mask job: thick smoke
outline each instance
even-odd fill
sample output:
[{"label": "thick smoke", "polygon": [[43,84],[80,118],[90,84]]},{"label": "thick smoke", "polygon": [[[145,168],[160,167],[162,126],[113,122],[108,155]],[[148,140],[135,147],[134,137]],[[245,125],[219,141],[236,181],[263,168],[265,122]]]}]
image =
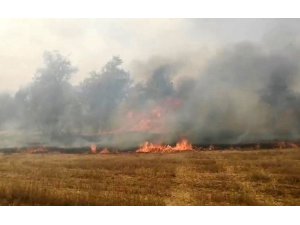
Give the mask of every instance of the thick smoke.
[{"label": "thick smoke", "polygon": [[300,99],[299,95],[293,88],[293,84],[299,81],[299,70],[298,66],[299,54],[291,54],[291,49],[282,49],[281,52],[276,52],[266,49],[260,46],[247,43],[243,43],[224,50],[214,59],[210,62],[201,78],[194,80],[195,84],[191,82],[191,88],[185,87],[190,97],[186,98],[187,104],[183,109],[184,113],[179,113],[179,118],[184,116],[181,120],[187,128],[186,132],[191,136],[194,141],[200,140],[206,142],[229,142],[234,143],[246,141],[253,141],[261,139],[275,139],[298,138],[300,114],[297,106]]},{"label": "thick smoke", "polygon": [[158,63],[146,65],[150,74],[140,74],[144,79],[135,80],[130,72],[122,69],[122,60],[118,57],[114,57],[99,71],[93,71],[79,86],[71,85],[70,78],[78,70],[68,59],[57,52],[46,52],[44,56],[44,65],[37,72],[31,83],[18,91],[12,96],[5,94],[0,94],[0,126],[2,137],[1,146],[27,145],[36,142],[48,145],[71,146],[80,146],[96,143],[121,149],[132,147],[150,139],[169,144],[184,136],[194,143],[237,143],[281,139],[298,139],[300,134],[300,92],[299,87],[300,77],[299,70],[300,50],[297,45],[283,44],[274,48],[269,45],[245,42],[225,47],[209,60],[204,69],[191,72],[190,65],[185,58],[173,60],[164,60]]}]

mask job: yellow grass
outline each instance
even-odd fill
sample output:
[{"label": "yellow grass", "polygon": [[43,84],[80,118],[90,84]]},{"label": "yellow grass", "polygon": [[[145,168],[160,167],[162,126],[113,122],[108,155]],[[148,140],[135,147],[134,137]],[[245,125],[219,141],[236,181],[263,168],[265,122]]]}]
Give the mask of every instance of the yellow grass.
[{"label": "yellow grass", "polygon": [[173,154],[127,154],[105,155],[35,154],[24,154],[0,155],[0,205],[7,205],[300,205],[300,149],[284,150],[236,151],[192,152]]}]

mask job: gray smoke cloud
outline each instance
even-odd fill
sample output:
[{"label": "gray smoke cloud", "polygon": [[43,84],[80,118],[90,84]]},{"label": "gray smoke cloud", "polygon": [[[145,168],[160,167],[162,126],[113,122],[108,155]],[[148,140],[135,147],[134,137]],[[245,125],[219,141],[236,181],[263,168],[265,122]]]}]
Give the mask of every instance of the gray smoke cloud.
[{"label": "gray smoke cloud", "polygon": [[190,83],[190,87],[184,87],[188,92],[187,104],[183,109],[184,113],[179,113],[179,118],[187,127],[186,132],[194,141],[218,143],[228,142],[233,143],[252,141],[263,139],[276,139],[297,138],[299,134],[299,111],[297,107],[300,95],[293,88],[293,84],[299,82],[299,70],[297,61],[299,60],[299,53],[293,48],[288,47],[279,51],[275,51],[267,49],[262,46],[249,43],[242,43],[223,50],[217,57],[210,62],[201,78]]},{"label": "gray smoke cloud", "polygon": [[[58,52],[44,52],[44,64],[37,72],[31,83],[17,91],[14,95],[0,94],[0,118],[1,146],[26,145],[37,142],[47,145],[68,146],[81,146],[96,143],[100,145],[122,149],[135,147],[148,139],[171,144],[184,136],[196,144],[207,143],[243,143],[264,140],[273,140],[298,139],[300,134],[300,72],[299,68],[300,50],[297,33],[293,32],[289,39],[280,32],[272,31],[260,42],[251,42],[247,41],[228,45],[221,48],[203,64],[202,57],[194,53],[181,55],[171,58],[157,56],[148,61],[136,61],[136,71],[142,74],[139,76],[123,69],[121,57],[114,57],[98,71],[93,72],[78,85],[71,84],[70,79],[78,70],[67,57],[63,56]],[[196,66],[201,64],[201,69]]]}]

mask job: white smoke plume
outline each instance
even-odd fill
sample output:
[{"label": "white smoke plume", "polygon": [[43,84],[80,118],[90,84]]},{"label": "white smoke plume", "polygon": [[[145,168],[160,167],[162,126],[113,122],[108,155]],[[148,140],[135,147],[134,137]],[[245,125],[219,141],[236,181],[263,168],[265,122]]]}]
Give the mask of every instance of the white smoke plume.
[{"label": "white smoke plume", "polygon": [[[123,149],[136,146],[147,140],[154,140],[166,143],[172,143],[182,137],[188,138],[194,144],[227,143],[242,143],[269,140],[299,139],[300,131],[300,72],[299,68],[300,52],[298,33],[292,26],[285,32],[276,30],[267,33],[261,41],[240,41],[219,47],[215,52],[206,57],[203,49],[194,50],[188,49],[183,53],[175,56],[153,56],[148,60],[135,59],[130,70],[124,69],[122,62],[127,60],[115,56],[98,70],[92,72],[78,84],[71,83],[71,79],[78,70],[68,57],[56,51],[44,53],[44,65],[38,69],[31,83],[21,88],[14,94],[0,94],[0,114],[1,146],[26,145],[37,142],[47,145],[66,146],[81,146],[95,143],[105,146]],[[298,25],[298,20],[290,22]]]}]

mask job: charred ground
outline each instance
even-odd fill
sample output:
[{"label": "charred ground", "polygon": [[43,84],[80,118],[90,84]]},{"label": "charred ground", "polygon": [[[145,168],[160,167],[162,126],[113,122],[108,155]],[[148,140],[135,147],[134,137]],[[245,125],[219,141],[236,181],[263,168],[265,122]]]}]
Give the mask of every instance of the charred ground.
[{"label": "charred ground", "polygon": [[[298,149],[300,145],[300,140],[287,140],[281,141],[275,140],[271,142],[269,141],[264,141],[251,143],[229,144],[220,143],[216,144],[206,143],[196,144],[192,144],[193,151],[206,151],[217,150],[221,151],[236,150],[246,151],[259,150],[289,149]],[[70,147],[47,146],[40,143],[32,143],[25,147],[16,147],[0,148],[0,153],[6,154],[21,153],[53,153],[76,154],[82,154],[93,153],[90,146]],[[111,153],[133,153],[137,151],[141,146],[138,145],[122,149],[115,147],[99,145],[95,144],[96,150],[94,153],[99,153],[101,150],[106,149]],[[169,146],[175,146],[177,143],[170,143]]]}]

